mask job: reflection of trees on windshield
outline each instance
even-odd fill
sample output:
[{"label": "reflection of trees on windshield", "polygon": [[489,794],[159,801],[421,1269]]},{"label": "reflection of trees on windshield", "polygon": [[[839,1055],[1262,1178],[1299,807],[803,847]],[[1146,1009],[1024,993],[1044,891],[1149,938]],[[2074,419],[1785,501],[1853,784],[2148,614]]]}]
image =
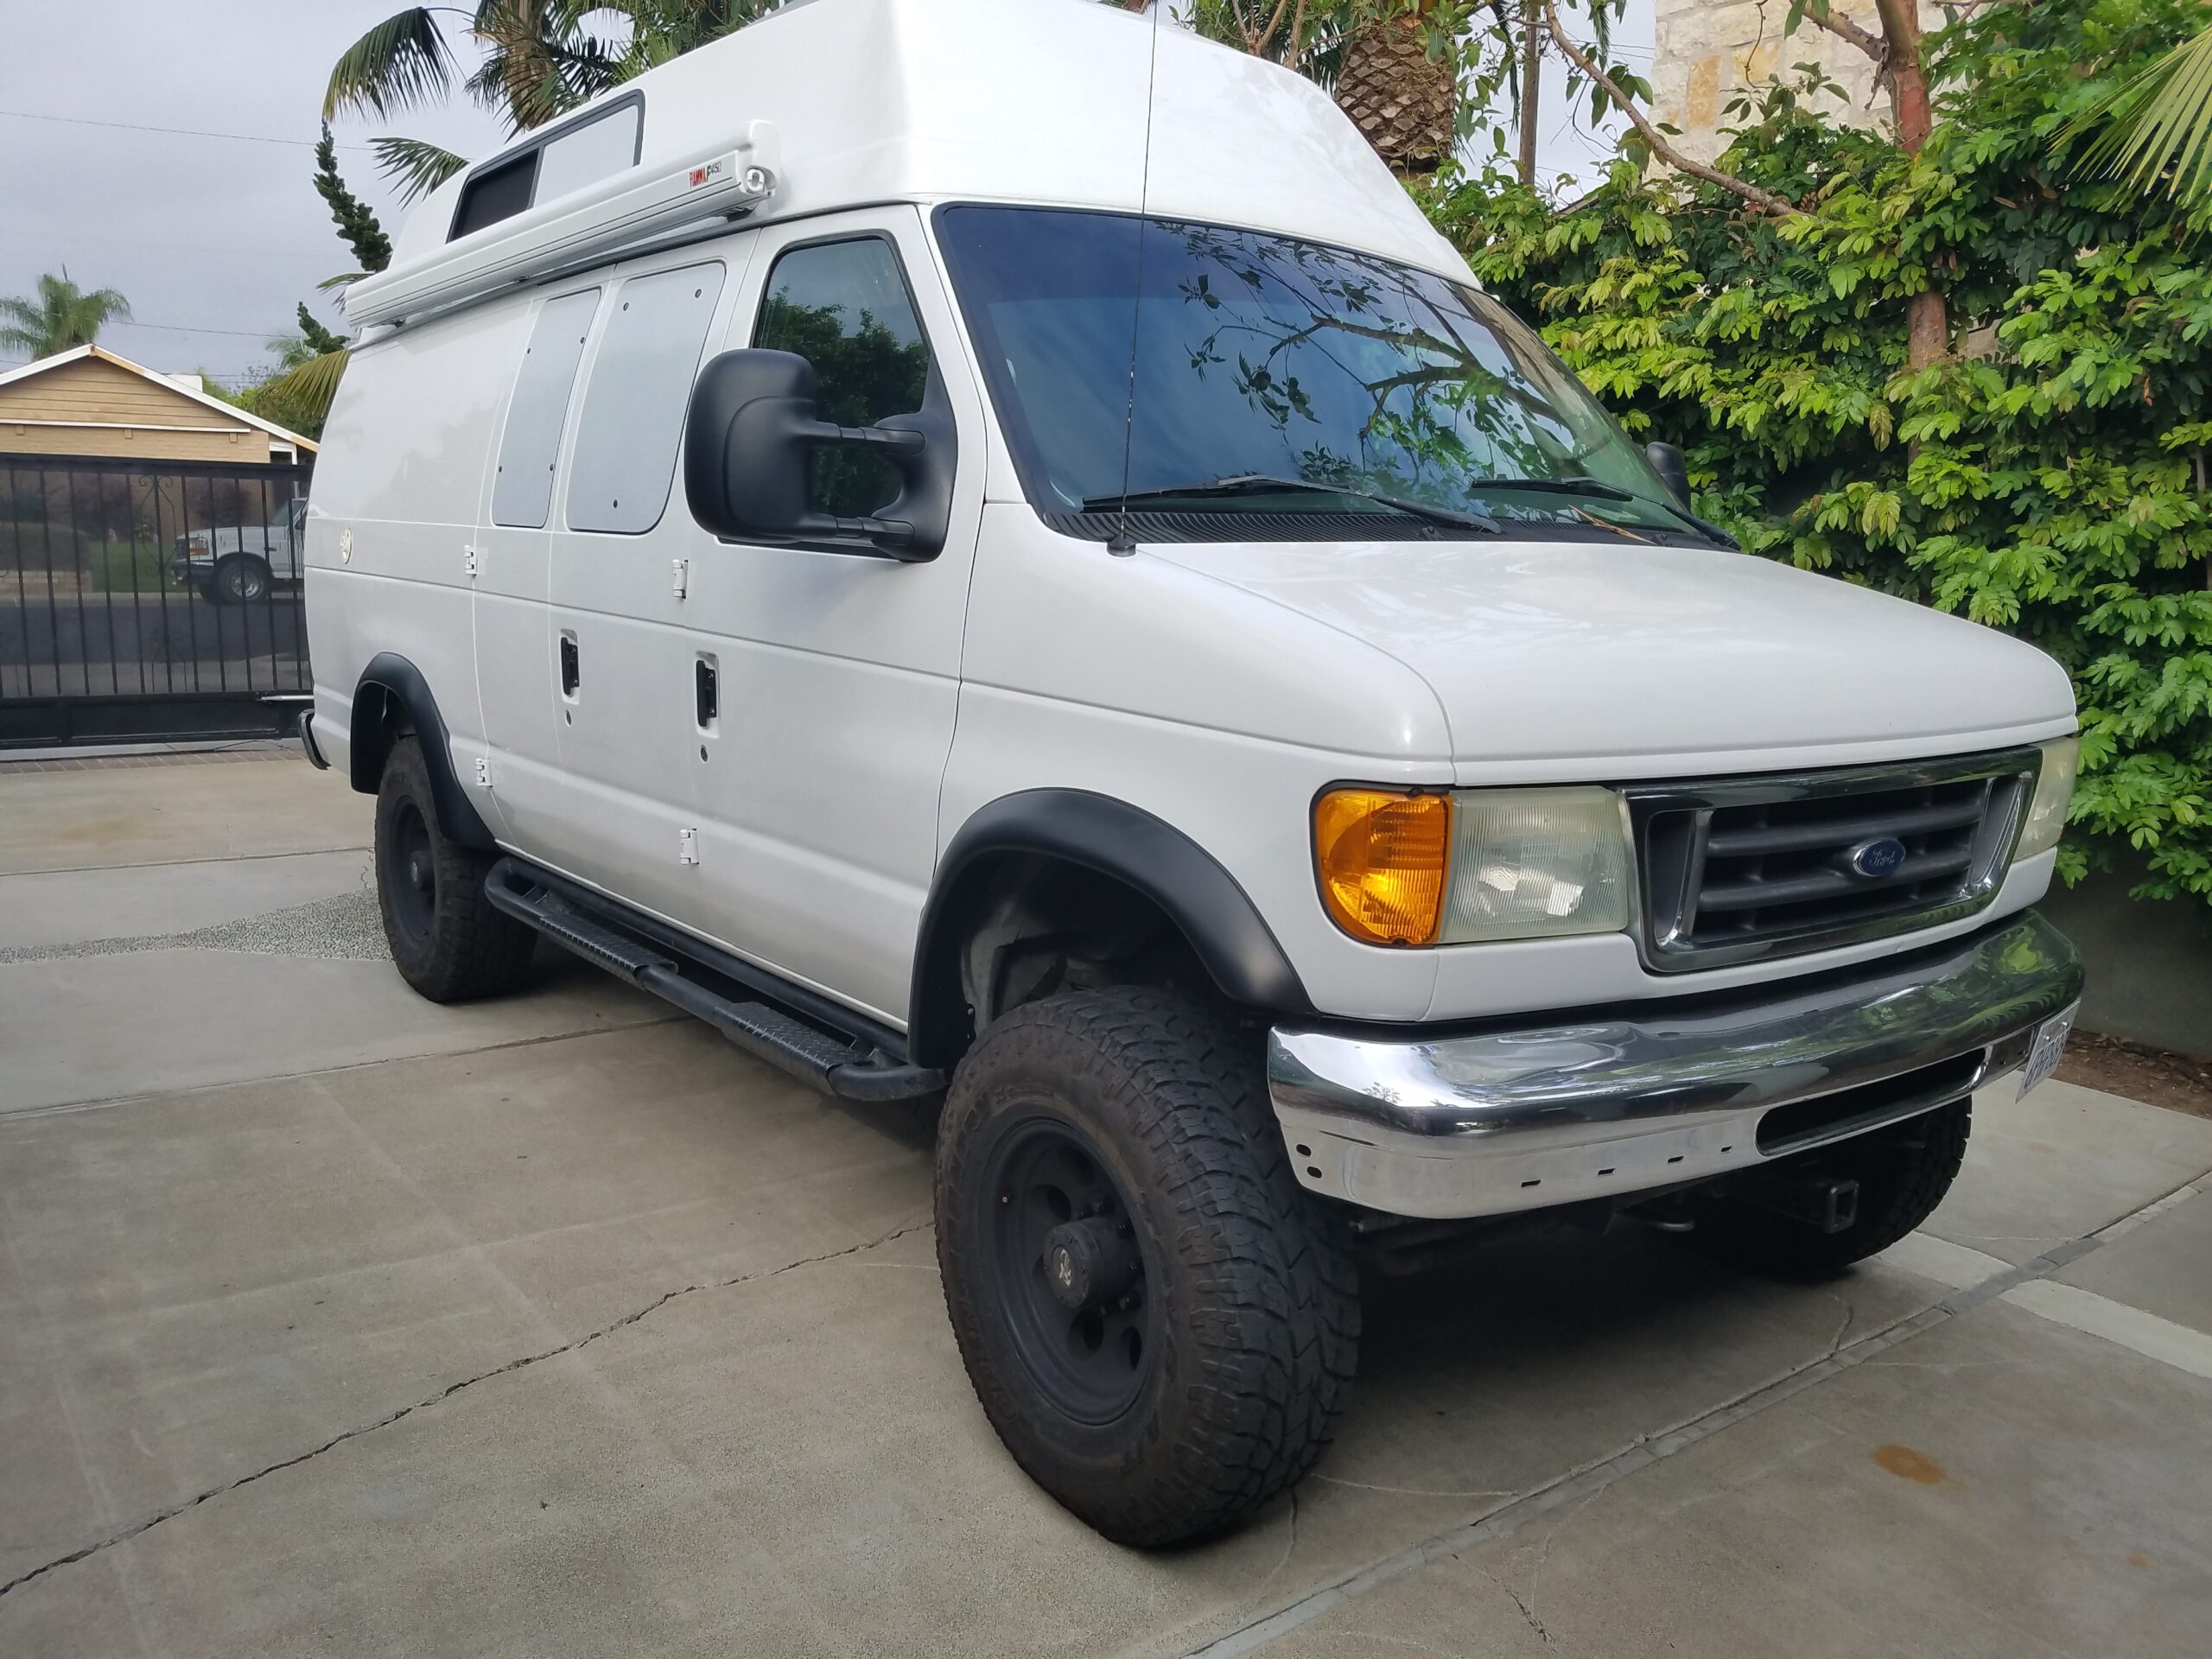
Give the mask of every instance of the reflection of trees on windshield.
[{"label": "reflection of trees on windshield", "polygon": [[1404,518],[1354,494],[1516,520],[1555,533],[1612,537],[1682,529],[1645,461],[1582,386],[1529,331],[1486,296],[1380,257],[1244,229],[1057,209],[956,205],[940,211],[938,233],[1024,490],[1044,512],[1098,512],[1127,500],[1176,518],[1175,534],[1205,536],[1211,518],[1228,534],[1258,514]]},{"label": "reflection of trees on windshield", "polygon": [[[1590,474],[1616,482],[1618,441],[1602,425],[1579,446],[1568,419],[1543,390],[1560,372],[1508,318],[1484,319],[1490,301],[1462,295],[1438,278],[1348,252],[1281,238],[1207,226],[1160,223],[1154,232],[1180,239],[1186,269],[1175,288],[1204,330],[1184,343],[1191,369],[1200,377],[1227,369],[1238,392],[1294,445],[1301,479],[1406,494],[1452,506],[1466,504],[1470,486],[1489,477],[1557,477]],[[1641,493],[1645,485],[1637,467],[1617,481]]]}]

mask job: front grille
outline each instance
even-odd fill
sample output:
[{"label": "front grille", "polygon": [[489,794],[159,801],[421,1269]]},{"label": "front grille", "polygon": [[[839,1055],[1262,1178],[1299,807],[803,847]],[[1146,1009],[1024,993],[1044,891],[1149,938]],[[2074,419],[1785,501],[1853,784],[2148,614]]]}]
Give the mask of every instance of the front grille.
[{"label": "front grille", "polygon": [[1642,949],[1648,965],[1661,971],[1678,971],[1811,950],[1936,925],[1970,914],[1990,901],[2009,861],[2039,764],[2038,753],[2030,750],[1906,766],[1628,787],[1642,877]]}]

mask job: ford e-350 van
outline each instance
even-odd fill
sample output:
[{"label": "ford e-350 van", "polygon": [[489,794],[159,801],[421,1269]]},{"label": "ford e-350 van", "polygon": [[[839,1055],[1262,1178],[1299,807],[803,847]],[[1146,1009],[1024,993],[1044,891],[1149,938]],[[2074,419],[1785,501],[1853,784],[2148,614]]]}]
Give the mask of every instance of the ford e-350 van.
[{"label": "ford e-350 van", "polygon": [[1403,1266],[1502,1226],[1643,1219],[1747,1268],[1813,1276],[1887,1248],[1931,1212],[1960,1166],[1974,1090],[2051,1070],[2082,982],[2075,953],[2039,916],[2075,764],[2070,689],[2051,660],[1999,632],[1742,554],[1685,506],[1678,454],[1637,450],[1524,327],[1489,299],[1328,99],[1297,76],[1105,6],[1059,0],[817,0],[659,68],[453,179],[410,219],[389,269],[349,292],[361,337],[328,426],[306,538],[315,753],[377,797],[375,869],[394,961],[413,987],[443,1001],[513,986],[540,933],[708,1020],[749,1052],[850,1101],[942,1096],[935,1220],[946,1306],[986,1413],[1024,1469],[1109,1537],[1155,1545],[1219,1529],[1312,1468],[1348,1405],[1358,1333],[1357,1263]]}]

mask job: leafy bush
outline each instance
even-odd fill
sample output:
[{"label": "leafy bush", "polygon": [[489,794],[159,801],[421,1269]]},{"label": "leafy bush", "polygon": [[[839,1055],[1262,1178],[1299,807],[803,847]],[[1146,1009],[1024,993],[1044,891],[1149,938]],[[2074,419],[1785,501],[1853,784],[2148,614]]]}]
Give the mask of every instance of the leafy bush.
[{"label": "leafy bush", "polygon": [[[2205,450],[2212,445],[2212,242],[2171,203],[2073,172],[2050,155],[2055,131],[2204,20],[2191,0],[2048,0],[1984,8],[1928,38],[1941,119],[1917,158],[1878,133],[1832,124],[1805,107],[1817,71],[1739,105],[1724,168],[1802,207],[1797,217],[1762,218],[1717,188],[1620,162],[1604,188],[1563,214],[1497,175],[1445,181],[1427,203],[1490,287],[1520,309],[1634,433],[1683,444],[1701,512],[1732,528],[1750,550],[1953,610],[2031,639],[2068,667],[2081,700],[2083,766],[2060,869],[2071,880],[2124,839],[2147,855],[2146,894],[2212,896],[2212,515]],[[1906,371],[1905,300],[1932,284],[1948,296],[1954,356],[1916,374]]]}]

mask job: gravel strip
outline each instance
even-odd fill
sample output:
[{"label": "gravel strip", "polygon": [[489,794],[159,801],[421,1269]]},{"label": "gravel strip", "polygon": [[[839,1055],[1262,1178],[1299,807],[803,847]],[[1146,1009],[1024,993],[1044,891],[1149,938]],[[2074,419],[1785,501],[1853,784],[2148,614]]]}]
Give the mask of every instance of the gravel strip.
[{"label": "gravel strip", "polygon": [[193,949],[328,960],[385,960],[390,957],[375,893],[365,887],[359,890],[181,933],[0,948],[0,964],[160,950]]}]

